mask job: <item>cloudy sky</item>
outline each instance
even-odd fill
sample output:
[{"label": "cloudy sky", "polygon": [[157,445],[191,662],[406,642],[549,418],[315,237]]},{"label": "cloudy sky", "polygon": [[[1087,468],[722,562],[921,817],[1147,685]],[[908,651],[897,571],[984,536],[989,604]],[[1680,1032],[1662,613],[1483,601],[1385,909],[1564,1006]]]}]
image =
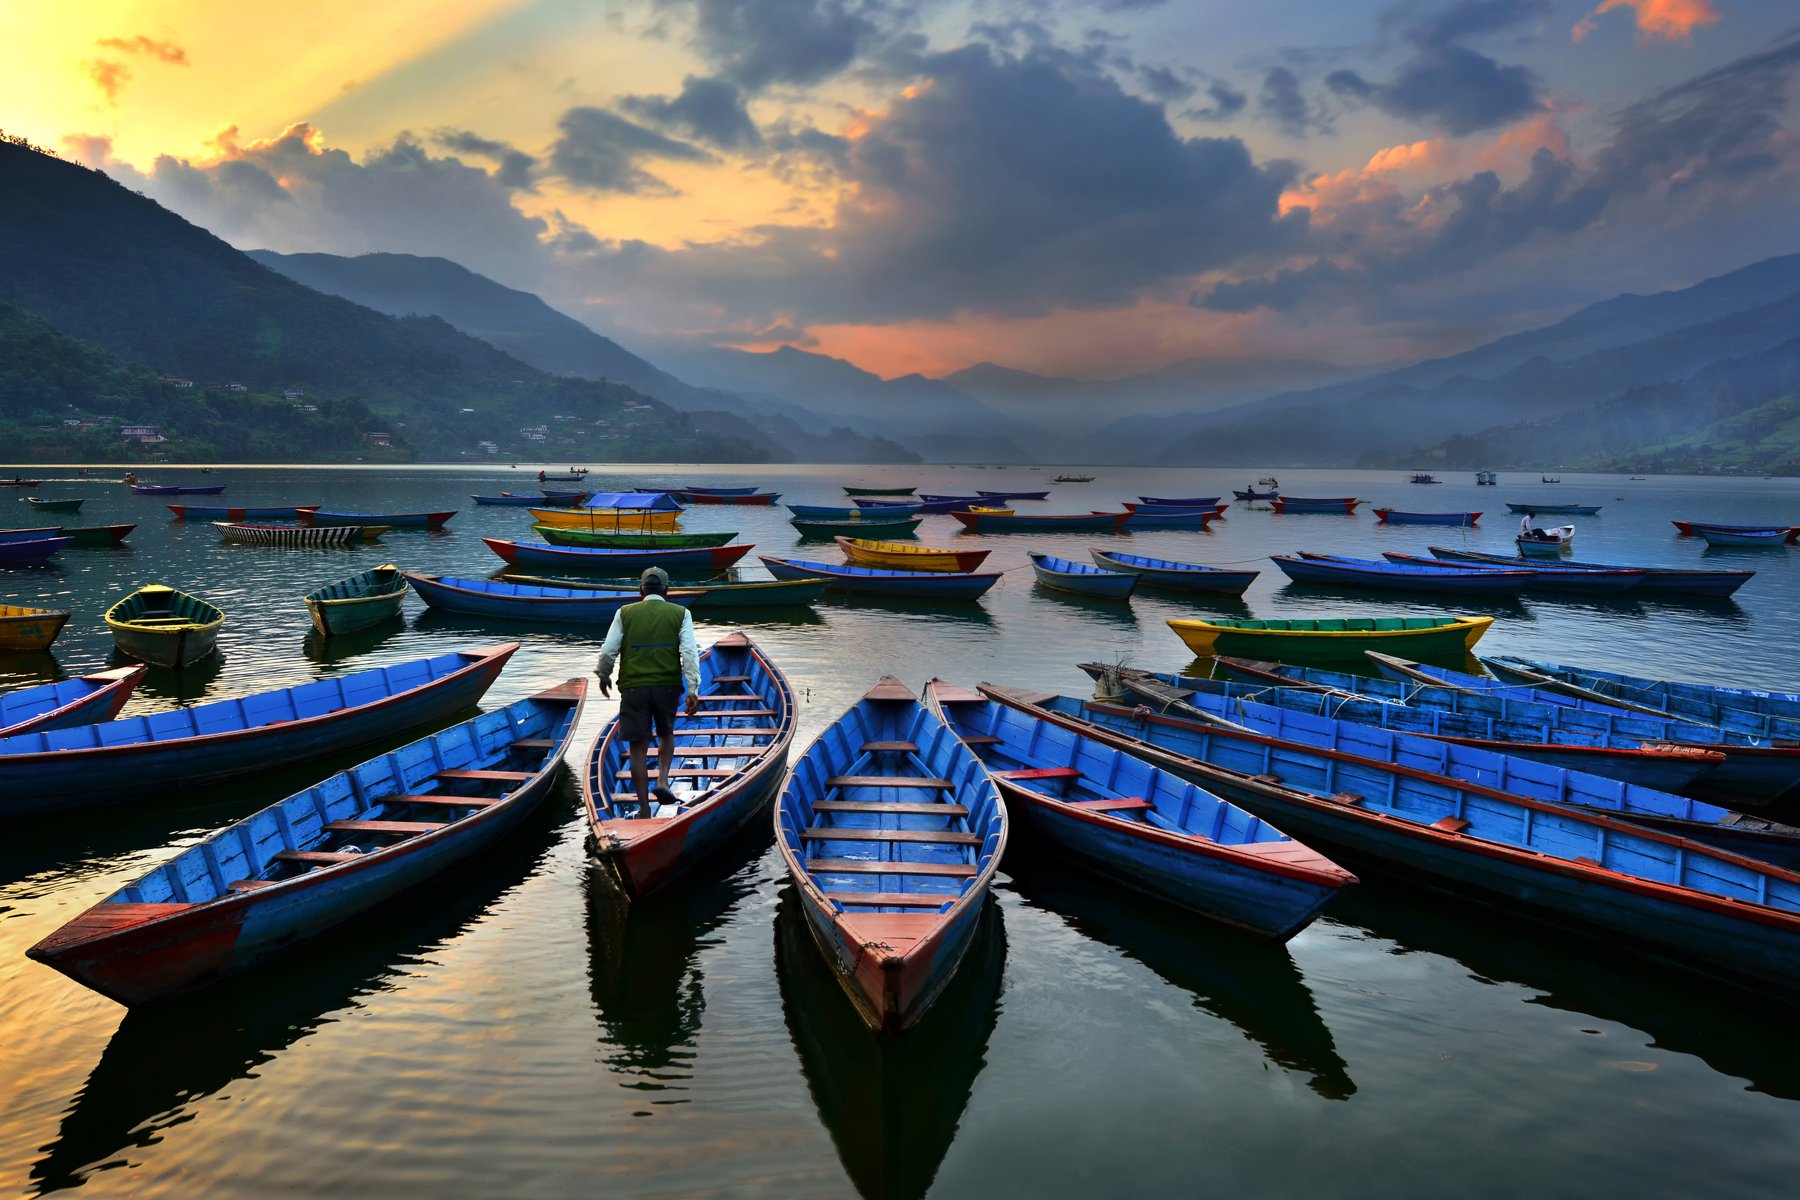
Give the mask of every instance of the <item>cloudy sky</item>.
[{"label": "cloudy sky", "polygon": [[945,372],[983,360],[1048,373],[1111,377],[1190,358],[1299,358],[1370,364],[1455,350],[1623,290],[1658,291],[1800,246],[1800,151],[1791,104],[1800,97],[1800,5],[1793,0],[491,0],[258,0],[85,0],[15,9],[0,59],[0,126],[107,171],[244,249],[439,254],[546,299],[630,345],[796,346],[845,357],[885,375]]}]

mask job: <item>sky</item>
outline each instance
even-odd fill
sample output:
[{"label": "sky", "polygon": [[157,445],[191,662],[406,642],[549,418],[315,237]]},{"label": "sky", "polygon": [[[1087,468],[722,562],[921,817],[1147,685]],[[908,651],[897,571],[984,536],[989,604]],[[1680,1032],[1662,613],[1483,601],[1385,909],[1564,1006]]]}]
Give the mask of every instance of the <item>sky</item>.
[{"label": "sky", "polygon": [[707,347],[799,348],[846,358],[881,375],[943,374],[983,361],[1049,374],[1111,379],[1191,359],[1389,363],[1456,351],[1617,293],[1678,287],[1800,245],[1800,149],[1791,108],[1800,95],[1800,7],[1791,0],[497,0],[258,0],[83,0],[14,8],[0,58],[0,128],[107,172],[243,249],[438,255],[530,292],[648,356]]}]

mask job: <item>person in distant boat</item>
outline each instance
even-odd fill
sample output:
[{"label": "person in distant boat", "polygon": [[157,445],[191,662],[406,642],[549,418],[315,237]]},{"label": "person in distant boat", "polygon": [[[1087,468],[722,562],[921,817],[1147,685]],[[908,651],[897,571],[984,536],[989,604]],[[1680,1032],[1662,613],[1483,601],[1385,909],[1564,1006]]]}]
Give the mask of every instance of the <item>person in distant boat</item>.
[{"label": "person in distant boat", "polygon": [[541,483],[547,479],[547,475],[545,471],[540,469],[537,476]]},{"label": "person in distant boat", "polygon": [[1544,534],[1542,530],[1535,527],[1530,514],[1526,514],[1521,517],[1520,536],[1527,539],[1542,538]]},{"label": "person in distant boat", "polygon": [[[596,669],[600,694],[611,696],[613,668],[618,663],[620,703],[618,736],[628,744],[631,781],[641,813],[648,816],[652,794],[659,804],[674,805],[678,801],[667,785],[669,763],[674,756],[674,720],[685,684],[685,712],[692,717],[699,709],[699,655],[691,616],[686,609],[665,599],[670,576],[660,567],[650,567],[641,575],[640,600],[617,611],[602,646]],[[648,789],[647,746],[653,733],[659,746],[656,788]]]}]

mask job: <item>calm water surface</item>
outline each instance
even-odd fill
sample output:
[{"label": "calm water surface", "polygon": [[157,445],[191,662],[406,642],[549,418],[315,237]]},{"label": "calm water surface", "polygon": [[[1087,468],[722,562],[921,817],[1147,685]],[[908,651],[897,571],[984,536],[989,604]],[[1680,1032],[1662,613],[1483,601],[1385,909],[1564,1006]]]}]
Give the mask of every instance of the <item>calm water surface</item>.
[{"label": "calm water surface", "polygon": [[[554,804],[490,860],[296,958],[170,1012],[132,1013],[23,958],[24,948],[154,863],[320,773],[307,767],[219,792],[158,796],[79,820],[15,827],[0,848],[0,1189],[29,1194],[82,1186],[89,1195],[735,1196],[1560,1195],[1792,1195],[1800,1157],[1800,1064],[1792,1013],[1544,926],[1380,880],[1367,880],[1283,949],[1150,906],[1050,862],[1008,861],[976,950],[926,1024],[896,1044],[866,1035],[798,923],[769,834],[760,820],[714,867],[665,899],[629,910],[588,861],[571,778]],[[1083,602],[1036,589],[1023,563],[1030,548],[1081,558],[1102,543],[1222,565],[1305,548],[1360,554],[1454,542],[1510,553],[1509,499],[1604,504],[1599,517],[1578,519],[1577,554],[1598,561],[1755,566],[1760,573],[1731,603],[1539,602],[1465,607],[1500,617],[1482,648],[1725,683],[1800,684],[1800,550],[1713,551],[1673,533],[1669,517],[1800,524],[1795,481],[1504,477],[1500,488],[1407,486],[1400,474],[1282,472],[1293,495],[1355,495],[1408,510],[1486,509],[1483,530],[1381,528],[1371,516],[1279,516],[1238,506],[1210,533],[988,537],[1006,580],[979,604],[938,610],[842,603],[737,626],[702,623],[701,640],[745,627],[787,671],[800,697],[800,748],[884,672],[1086,691],[1076,660],[1118,658],[1165,670],[1190,661],[1164,622],[1173,616],[1445,612],[1441,605],[1292,588],[1270,565],[1240,606],[1142,594],[1127,606]],[[373,512],[461,508],[446,534],[395,530],[381,547],[310,553],[224,545],[209,524],[171,522],[161,500],[96,482],[47,484],[40,493],[89,496],[78,523],[139,522],[125,550],[69,550],[48,570],[0,572],[0,596],[75,610],[53,656],[0,658],[0,687],[88,672],[112,662],[101,610],[134,586],[160,581],[207,596],[229,611],[217,660],[140,686],[133,713],[503,640],[525,643],[488,700],[501,704],[592,667],[597,633],[550,626],[487,627],[410,607],[403,622],[325,646],[312,640],[300,594],[389,559],[410,570],[484,576],[500,566],[479,536],[530,536],[523,510],[473,507],[469,492],[532,489],[522,470],[219,469],[231,503],[309,503]],[[590,482],[765,482],[800,503],[841,503],[842,482],[920,482],[928,491],[1051,488],[1052,500],[1024,511],[1087,511],[1140,495],[1226,494],[1260,472],[1096,470],[1093,485],[1050,485],[1050,469],[666,468],[594,476]],[[765,552],[835,560],[835,548],[797,547],[783,509],[694,508],[686,529],[736,529]],[[948,517],[926,518],[926,544],[978,544]],[[0,495],[0,527],[42,524],[24,504]],[[596,698],[585,717],[581,753],[614,709]]]}]

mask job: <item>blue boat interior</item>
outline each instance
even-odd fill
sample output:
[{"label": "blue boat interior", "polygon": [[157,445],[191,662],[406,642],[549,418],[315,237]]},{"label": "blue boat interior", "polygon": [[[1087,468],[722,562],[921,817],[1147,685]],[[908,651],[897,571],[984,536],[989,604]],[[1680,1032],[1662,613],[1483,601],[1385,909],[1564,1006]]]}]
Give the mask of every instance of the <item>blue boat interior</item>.
[{"label": "blue boat interior", "polygon": [[[1203,565],[1138,555],[1118,551],[1094,550],[1096,556],[1127,566],[1147,570],[1202,573],[1236,574],[1241,573]],[[1256,572],[1242,572],[1250,575]]]},{"label": "blue boat interior", "polygon": [[895,684],[893,699],[865,697],[816,739],[792,771],[778,809],[777,834],[836,912],[943,912],[976,883],[1000,850],[1006,817],[997,789],[982,767],[937,716]]},{"label": "blue boat interior", "polygon": [[86,677],[78,677],[53,683],[15,689],[0,694],[0,731],[36,719],[94,693],[104,687],[109,686],[111,681],[96,682]]},{"label": "blue boat interior", "polygon": [[918,579],[927,580],[957,577],[959,573],[949,572],[925,572],[905,571],[866,567],[849,564],[829,564],[810,560],[778,559],[783,565],[811,576],[854,576],[876,578]]},{"label": "blue boat interior", "polygon": [[352,767],[225,828],[107,898],[107,902],[196,904],[266,887],[315,871],[338,866],[475,818],[556,765],[571,734],[578,703],[528,697]]},{"label": "blue boat interior", "polygon": [[1103,578],[1121,576],[1120,572],[1043,553],[1033,553],[1028,556],[1034,564],[1046,570],[1061,574],[1092,576]]},{"label": "blue boat interior", "polygon": [[[1501,672],[1510,663],[1622,701],[1667,711],[1674,716],[1718,726],[1732,732],[1763,738],[1800,739],[1800,694],[1762,691],[1679,681],[1662,681],[1611,672],[1501,656],[1483,661]],[[1596,707],[1594,702],[1576,701]]]},{"label": "blue boat interior", "polygon": [[[542,585],[529,585],[500,580],[442,576],[430,581],[444,587],[502,598],[572,600],[622,607],[641,598],[636,588],[615,590],[598,588],[572,587],[565,588]],[[673,602],[682,602],[686,597],[669,597]]]},{"label": "blue boat interior", "polygon": [[458,652],[332,677],[300,685],[161,712],[66,729],[36,732],[0,739],[0,756],[33,754],[61,750],[84,750],[233,733],[281,722],[318,717],[377,702],[449,676],[480,661],[480,654]]},{"label": "blue boat interior", "polygon": [[[746,640],[712,645],[700,655],[700,710],[692,716],[678,710],[675,722],[676,752],[669,762],[668,785],[678,802],[671,806],[652,800],[643,812],[631,787],[627,744],[616,736],[617,722],[610,723],[595,747],[588,765],[589,791],[599,816],[605,820],[677,817],[704,804],[721,791],[734,788],[765,763],[773,747],[790,736],[795,719],[794,701],[788,682],[768,667]],[[658,744],[647,764],[651,787],[656,784],[656,766],[668,749]]]}]

